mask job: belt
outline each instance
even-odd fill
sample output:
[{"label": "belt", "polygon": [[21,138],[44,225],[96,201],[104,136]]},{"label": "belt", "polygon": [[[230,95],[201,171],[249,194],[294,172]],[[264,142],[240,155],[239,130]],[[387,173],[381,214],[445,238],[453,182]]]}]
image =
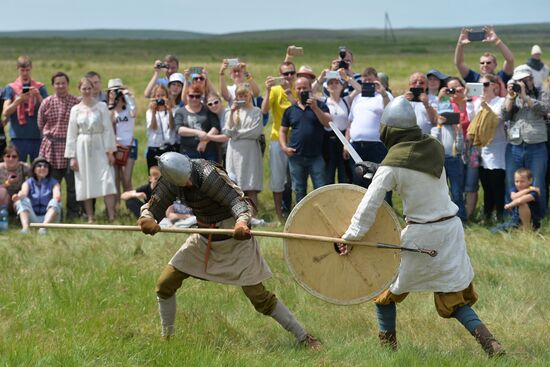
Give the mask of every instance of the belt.
[{"label": "belt", "polygon": [[407,225],[416,224],[431,224],[445,221],[451,219],[455,217],[455,215],[451,216],[449,216],[441,218],[436,220],[423,223],[416,222],[408,220],[406,222]]},{"label": "belt", "polygon": [[[205,234],[201,234],[204,238],[208,238],[212,241],[223,241],[231,238],[233,237],[229,235],[219,234],[209,234],[211,235]],[[219,228],[215,224],[211,224],[201,223],[197,223],[198,228],[212,228],[210,229]]]}]

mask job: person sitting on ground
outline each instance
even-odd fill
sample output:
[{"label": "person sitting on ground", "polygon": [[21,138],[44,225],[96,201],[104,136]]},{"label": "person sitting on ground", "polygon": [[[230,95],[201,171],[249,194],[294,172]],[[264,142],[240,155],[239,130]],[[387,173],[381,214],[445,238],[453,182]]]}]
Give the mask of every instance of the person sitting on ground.
[{"label": "person sitting on ground", "polygon": [[0,207],[4,207],[13,213],[12,196],[18,192],[19,192],[25,179],[30,176],[31,172],[30,166],[26,163],[19,161],[19,154],[15,146],[9,143],[4,150],[3,155],[3,161],[0,165]]},{"label": "person sitting on ground", "polygon": [[[20,191],[12,196],[13,201],[22,226],[21,233],[29,233],[29,223],[51,223],[59,221],[61,209],[61,191],[59,182],[51,176],[51,167],[49,162],[43,157],[37,157],[32,164],[32,176],[23,183]],[[41,235],[46,234],[46,228],[40,228],[37,233]]]},{"label": "person sitting on ground", "polygon": [[171,206],[167,207],[165,214],[165,218],[158,224],[162,227],[167,227],[188,228],[197,224],[196,218],[191,208],[181,202],[181,201],[178,197]]},{"label": "person sitting on ground", "polygon": [[121,194],[121,199],[125,201],[127,209],[131,212],[138,218],[140,215],[140,210],[141,206],[150,200],[152,192],[156,185],[161,174],[158,166],[154,165],[149,168],[149,182],[133,190],[126,191]]},{"label": "person sitting on ground", "polygon": [[532,186],[533,178],[530,170],[526,168],[520,168],[514,172],[514,179],[515,189],[511,194],[512,201],[503,207],[507,210],[512,210],[512,220],[516,228],[517,227],[522,226],[526,230],[532,229],[537,230],[540,228],[540,222],[541,218],[540,211],[540,188]]}]

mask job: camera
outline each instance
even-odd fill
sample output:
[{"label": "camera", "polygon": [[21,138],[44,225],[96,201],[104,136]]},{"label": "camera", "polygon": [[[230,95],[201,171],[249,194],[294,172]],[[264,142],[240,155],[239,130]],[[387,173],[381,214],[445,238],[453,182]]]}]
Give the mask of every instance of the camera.
[{"label": "camera", "polygon": [[348,69],[349,65],[344,59],[345,59],[347,51],[346,47],[342,46],[340,46],[339,49],[339,56],[341,60],[339,62],[338,68]]},{"label": "camera", "polygon": [[516,93],[521,93],[521,87],[519,83],[515,82],[512,85],[512,90]]},{"label": "camera", "polygon": [[363,83],[362,82],[362,86],[361,95],[363,97],[374,97],[375,95],[375,90],[376,88],[375,83],[367,82]]},{"label": "camera", "polygon": [[158,63],[157,65],[156,63],[156,67],[157,69],[161,69],[164,68],[166,69],[170,66],[166,63]]},{"label": "camera", "polygon": [[454,94],[456,93],[456,89],[452,88],[448,88],[446,93],[449,94]]},{"label": "camera", "polygon": [[156,101],[155,100],[157,106],[164,106],[165,104],[165,100],[162,98],[157,98]]},{"label": "camera", "polygon": [[308,98],[309,100],[310,92],[308,91],[303,91],[299,93],[299,96],[301,104],[305,106],[307,102]]},{"label": "camera", "polygon": [[420,100],[419,98],[422,93],[425,93],[425,89],[424,88],[416,87],[412,87],[411,89],[410,87],[410,91],[413,95],[413,99],[410,101],[415,102],[420,102]]},{"label": "camera", "polygon": [[237,108],[241,108],[245,106],[246,102],[245,100],[236,100],[235,103]]}]

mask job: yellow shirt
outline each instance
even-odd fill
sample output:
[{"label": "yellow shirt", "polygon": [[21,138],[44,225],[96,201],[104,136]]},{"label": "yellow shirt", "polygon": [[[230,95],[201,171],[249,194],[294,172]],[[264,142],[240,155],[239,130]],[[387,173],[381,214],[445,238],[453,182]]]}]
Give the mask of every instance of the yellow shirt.
[{"label": "yellow shirt", "polygon": [[[281,86],[275,86],[271,88],[269,100],[270,110],[272,114],[271,141],[279,141],[279,131],[283,114],[286,109],[291,106],[291,104],[284,90]],[[294,98],[298,100],[297,94],[294,88],[291,88],[291,92]]]}]

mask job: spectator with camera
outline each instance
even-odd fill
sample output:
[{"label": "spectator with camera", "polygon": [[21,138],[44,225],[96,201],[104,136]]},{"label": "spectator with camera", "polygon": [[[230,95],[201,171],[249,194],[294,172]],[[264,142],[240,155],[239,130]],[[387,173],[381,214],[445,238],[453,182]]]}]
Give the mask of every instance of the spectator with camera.
[{"label": "spectator with camera", "polygon": [[[61,203],[61,190],[59,182],[51,176],[51,167],[48,161],[43,157],[37,157],[32,164],[32,176],[23,183],[20,191],[12,196],[13,201],[22,226],[21,233],[29,233],[29,223],[51,223],[60,221]],[[42,235],[46,234],[46,228],[40,228],[37,234]]]},{"label": "spectator with camera", "polygon": [[[503,97],[506,93],[506,89],[505,85],[512,75],[514,68],[514,59],[511,51],[497,35],[492,26],[485,26],[482,32],[474,32],[468,28],[463,28],[460,34],[455,50],[454,63],[461,76],[465,82],[478,82],[482,74],[492,74],[499,77],[499,84],[500,88],[499,95]],[[473,41],[481,41],[494,44],[501,52],[504,59],[503,68],[497,72],[497,60],[494,54],[486,52],[480,57],[480,73],[476,72],[467,65],[464,60],[464,48]]]},{"label": "spectator with camera", "polygon": [[473,145],[479,146],[481,160],[479,168],[479,176],[484,194],[484,202],[483,209],[485,222],[492,222],[492,212],[495,211],[497,221],[501,221],[503,217],[505,194],[505,156],[507,141],[502,114],[503,97],[498,96],[499,86],[497,77],[491,74],[481,76],[479,81],[483,86],[483,95],[474,101],[474,114],[468,130],[468,135]]},{"label": "spectator with camera", "polygon": [[220,131],[220,123],[217,115],[209,111],[202,102],[204,91],[198,85],[194,85],[187,89],[187,97],[188,103],[183,107],[177,110],[174,119],[177,133],[180,138],[179,143],[180,149],[180,153],[184,154],[190,158],[201,158],[215,162],[219,162],[217,143],[211,140],[211,135],[219,135]]},{"label": "spectator with camera", "polygon": [[[185,105],[189,104],[188,97],[190,88],[196,88],[202,92],[200,101],[203,102],[206,100],[206,96],[211,93],[215,92],[216,90],[212,82],[208,77],[208,72],[202,67],[193,67],[185,69],[184,73],[185,81],[184,86],[182,92],[182,100]],[[190,79],[190,83],[188,82]]]},{"label": "spectator with camera", "polygon": [[257,195],[263,188],[263,158],[260,147],[259,138],[263,130],[262,117],[261,110],[257,107],[253,106],[252,101],[253,96],[250,88],[246,84],[241,84],[237,86],[235,93],[235,99],[230,107],[230,111],[226,115],[225,127],[223,129],[223,133],[229,137],[227,152],[226,168],[229,177],[234,180],[237,184],[250,199],[254,207],[258,208],[258,200]]},{"label": "spectator with camera", "polygon": [[541,59],[542,51],[539,45],[534,45],[531,50],[531,57],[527,60],[526,64],[531,70],[533,78],[535,88],[541,90],[543,86],[543,82],[548,78],[550,72],[548,66]]},{"label": "spectator with camera", "polygon": [[265,81],[266,93],[261,107],[263,115],[272,111],[272,120],[269,153],[270,188],[273,194],[275,211],[280,221],[284,223],[285,214],[290,212],[290,200],[283,213],[283,196],[287,182],[288,157],[282,149],[279,143],[279,135],[283,114],[290,105],[298,100],[298,96],[294,85],[296,80],[296,67],[291,61],[285,61],[279,65],[279,77],[268,76]]},{"label": "spectator with camera", "polygon": [[16,61],[18,76],[16,80],[8,85],[4,91],[4,103],[3,114],[10,120],[10,133],[11,143],[16,146],[19,153],[19,157],[22,161],[33,160],[38,156],[42,137],[38,125],[38,110],[44,98],[48,96],[47,91],[43,83],[38,82],[32,79],[32,61],[30,57],[26,56],[20,56]]},{"label": "spectator with camera", "polygon": [[38,111],[38,124],[39,128],[42,132],[43,138],[40,148],[39,156],[43,157],[48,161],[51,176],[56,179],[60,184],[64,178],[67,192],[66,199],[66,219],[71,220],[78,217],[81,211],[81,207],[76,200],[74,173],[70,168],[67,160],[64,156],[65,146],[70,113],[71,108],[80,102],[78,97],[69,94],[69,79],[68,75],[62,72],[56,72],[51,79],[55,94],[44,99]]},{"label": "spectator with camera", "polygon": [[104,197],[108,220],[112,222],[115,218],[115,208],[116,194],[115,175],[113,165],[115,161],[116,141],[110,114],[107,105],[96,100],[94,96],[92,81],[86,78],[82,78],[78,85],[82,97],[81,102],[71,108],[65,152],[65,157],[70,159],[70,167],[75,173],[76,198],[80,201],[84,201],[84,208],[89,224],[94,222],[93,198]]},{"label": "spectator with camera", "polygon": [[[235,93],[236,89],[239,84],[247,83],[254,99],[260,95],[260,90],[251,73],[247,69],[247,65],[237,59],[224,59],[220,67],[219,90],[221,95],[225,101],[227,101],[229,106],[232,105],[235,98]],[[230,68],[230,77],[234,83],[228,86],[225,77],[225,72]]]},{"label": "spectator with camera", "polygon": [[514,71],[512,79],[508,82],[507,89],[508,93],[502,108],[503,119],[510,122],[507,130],[508,136],[508,144],[506,150],[506,180],[507,202],[510,202],[510,193],[514,187],[514,172],[521,167],[527,168],[531,171],[533,179],[533,185],[540,188],[541,206],[542,217],[546,212],[546,189],[545,180],[548,162],[548,154],[546,145],[547,137],[547,131],[545,119],[550,112],[550,104],[546,101],[539,100],[539,91],[535,88],[531,70],[527,65],[519,65]]},{"label": "spectator with camera", "polygon": [[120,79],[110,79],[108,82],[108,105],[113,123],[117,148],[114,154],[115,159],[114,166],[117,191],[121,193],[132,189],[132,175],[135,162],[137,158],[138,144],[137,140],[134,138],[135,120],[137,116],[137,111],[134,97],[129,90],[125,87]]},{"label": "spectator with camera", "polygon": [[428,83],[426,75],[420,72],[414,72],[409,78],[409,90],[404,95],[407,100],[411,103],[415,112],[417,124],[421,129],[423,133],[429,135],[432,129],[437,123],[437,111],[430,103],[427,91]]},{"label": "spectator with camera", "polygon": [[[362,90],[352,101],[349,117],[350,121],[350,125],[346,132],[346,137],[353,147],[363,160],[379,163],[383,160],[387,153],[387,149],[381,141],[379,130],[382,113],[387,104],[394,98],[390,93],[389,94],[378,79],[376,70],[371,67],[366,67],[362,74]],[[352,181],[353,183],[367,188],[371,181],[358,175],[354,172]],[[344,156],[349,159],[349,153],[344,146]],[[350,161],[352,171],[354,171],[354,162]],[[391,196],[387,195],[388,201],[391,201]]]},{"label": "spectator with camera", "polygon": [[474,211],[477,204],[477,200],[479,187],[479,176],[480,154],[478,147],[474,146],[467,135],[467,130],[473,115],[473,103],[467,99],[467,89],[464,83],[458,78],[454,77],[450,77],[447,81],[447,87],[441,89],[439,97],[439,109],[440,113],[450,111],[458,115],[456,123],[460,126],[464,141],[464,148],[462,152],[462,157],[464,164],[464,184],[463,189],[466,198],[465,205],[465,218],[461,218],[464,222],[468,220]]},{"label": "spectator with camera", "polygon": [[[344,135],[350,124],[348,116],[350,111],[351,101],[355,95],[354,94],[360,93],[361,86],[357,83],[345,73],[344,68],[337,71],[326,71],[323,78],[325,78],[329,97],[325,99],[334,127]],[[337,169],[338,183],[351,183],[352,175],[349,163],[344,158],[343,149],[343,145],[337,137],[332,128],[328,127],[325,131],[323,143],[323,154],[326,165],[326,184],[331,184],[335,183],[335,175]],[[352,83],[356,88],[350,97],[341,97],[346,84],[346,80]]]},{"label": "spectator with camera", "polygon": [[0,163],[0,207],[7,208],[9,212],[14,213],[13,207],[12,196],[18,192],[21,188],[23,183],[31,173],[30,166],[25,162],[19,161],[19,154],[16,147],[9,143],[3,151],[3,162]]},{"label": "spectator with camera", "polygon": [[158,163],[155,157],[160,156],[164,153],[179,150],[178,139],[176,131],[174,118],[175,112],[174,102],[169,96],[169,91],[165,86],[157,85],[152,89],[152,97],[149,103],[149,107],[146,113],[147,141],[147,147],[146,158],[148,171]]},{"label": "spectator with camera", "polygon": [[347,97],[351,95],[356,88],[350,81],[352,80],[360,85],[362,81],[361,73],[356,73],[352,70],[353,62],[353,53],[345,47],[339,47],[339,57],[331,61],[331,66],[329,70],[324,70],[314,82],[312,86],[314,91],[322,86],[323,96],[328,97],[330,93],[327,87],[327,82],[325,78],[326,73],[330,70],[333,71],[343,70],[349,79],[344,79],[346,84],[342,93],[342,97]]},{"label": "spectator with camera", "polygon": [[[151,98],[153,89],[156,85],[162,85],[166,87],[168,86],[170,76],[173,74],[178,72],[179,66],[179,60],[173,55],[168,54],[163,60],[155,60],[153,67],[153,75],[151,79],[145,89],[144,94],[145,98]],[[164,76],[161,76],[161,72],[164,72]]]},{"label": "spectator with camera", "polygon": [[[322,142],[324,134],[324,127],[328,127],[331,119],[328,107],[313,97],[311,91],[311,81],[307,78],[301,77],[296,80],[295,88],[300,98],[285,110],[281,122],[279,134],[279,142],[282,150],[288,157],[290,173],[292,180],[292,189],[295,195],[296,203],[300,202],[305,196],[307,192],[307,179],[310,175],[314,189],[326,185],[325,163],[322,154]],[[291,129],[290,136],[287,144],[287,136],[289,128]]]}]

